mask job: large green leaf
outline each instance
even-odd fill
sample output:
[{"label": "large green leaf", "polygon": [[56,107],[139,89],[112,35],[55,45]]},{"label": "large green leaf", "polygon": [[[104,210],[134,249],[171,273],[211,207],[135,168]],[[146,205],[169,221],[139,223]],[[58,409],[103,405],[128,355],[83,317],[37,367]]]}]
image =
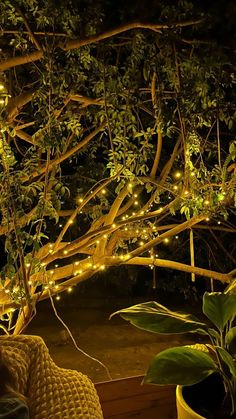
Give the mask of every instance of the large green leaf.
[{"label": "large green leaf", "polygon": [[228,321],[234,318],[236,314],[236,295],[230,294],[220,293],[205,293],[203,297],[203,312],[213,323],[221,332],[224,328]]},{"label": "large green leaf", "polygon": [[227,365],[229,369],[231,374],[232,374],[235,379],[236,377],[236,367],[235,362],[232,356],[224,349],[220,347],[216,347],[216,349],[221,359]]},{"label": "large green leaf", "polygon": [[182,385],[191,385],[201,381],[212,373],[217,371],[217,366],[211,357],[207,354],[196,349],[185,347],[175,347],[166,350],[156,355],[149,367],[144,382],[149,383],[163,385],[169,384]]},{"label": "large green leaf", "polygon": [[207,326],[194,317],[190,315],[171,311],[167,308],[156,302],[148,302],[146,303],[138,304],[125,309],[120,310],[112,314],[112,315],[120,314],[124,319],[129,321],[135,326],[141,329],[161,334],[174,334],[199,331]]},{"label": "large green leaf", "polygon": [[225,337],[225,341],[228,349],[230,353],[236,353],[236,326],[231,328],[230,329],[226,335]]}]

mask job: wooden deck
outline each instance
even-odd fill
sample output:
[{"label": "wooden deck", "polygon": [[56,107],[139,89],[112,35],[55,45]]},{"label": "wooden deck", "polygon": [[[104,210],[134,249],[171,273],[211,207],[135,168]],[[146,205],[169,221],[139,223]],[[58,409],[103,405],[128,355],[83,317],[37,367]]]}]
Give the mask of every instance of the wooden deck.
[{"label": "wooden deck", "polygon": [[95,384],[101,403],[105,419],[176,419],[175,388],[174,386],[169,386],[141,385],[143,376],[132,377]]}]

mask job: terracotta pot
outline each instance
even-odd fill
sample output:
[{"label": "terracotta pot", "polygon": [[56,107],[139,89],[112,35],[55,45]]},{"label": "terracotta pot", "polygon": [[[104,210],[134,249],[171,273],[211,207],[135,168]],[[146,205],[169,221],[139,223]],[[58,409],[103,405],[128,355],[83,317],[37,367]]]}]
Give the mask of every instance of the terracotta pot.
[{"label": "terracotta pot", "polygon": [[180,419],[206,419],[206,418],[200,415],[193,410],[191,408],[186,402],[183,397],[182,391],[183,387],[184,386],[177,386],[176,389],[176,396],[177,414],[177,418]]}]

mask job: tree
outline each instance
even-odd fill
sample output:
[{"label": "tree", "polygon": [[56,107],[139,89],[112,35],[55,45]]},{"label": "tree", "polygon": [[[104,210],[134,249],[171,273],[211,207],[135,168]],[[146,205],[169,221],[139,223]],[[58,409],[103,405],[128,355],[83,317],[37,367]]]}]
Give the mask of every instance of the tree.
[{"label": "tree", "polygon": [[[134,21],[115,26],[117,16],[108,24],[109,1],[94,6],[80,2],[40,2],[36,0],[2,0],[0,7],[2,37],[1,42],[0,85],[1,127],[0,150],[1,165],[0,228],[3,259],[0,290],[0,312],[10,328],[14,311],[14,333],[19,333],[30,320],[39,301],[53,296],[111,266],[132,265],[157,266],[190,273],[193,279],[196,274],[226,283],[233,281],[233,258],[229,235],[236,231],[232,223],[232,210],[235,204],[236,167],[235,163],[236,149],[233,133],[236,116],[233,94],[235,83],[235,70],[231,61],[231,48],[218,44],[214,38],[215,22],[209,15],[190,3],[179,1],[178,7],[159,3],[154,19],[148,22]],[[213,241],[213,250],[228,255],[223,264],[224,273],[202,266],[201,243],[208,241],[210,236]],[[173,259],[162,259],[155,254],[161,244],[167,242],[172,238],[179,238]],[[191,247],[182,245],[187,239]]]}]

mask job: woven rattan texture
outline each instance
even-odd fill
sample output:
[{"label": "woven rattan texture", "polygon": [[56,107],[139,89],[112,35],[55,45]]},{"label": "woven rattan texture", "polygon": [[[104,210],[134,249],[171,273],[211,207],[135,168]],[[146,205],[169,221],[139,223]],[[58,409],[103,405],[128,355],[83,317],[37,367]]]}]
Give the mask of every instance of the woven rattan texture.
[{"label": "woven rattan texture", "polygon": [[35,336],[18,335],[20,336],[0,336],[0,346],[6,359],[14,372],[18,391],[24,394],[28,398],[30,410],[30,419],[102,419],[103,415],[97,394],[94,386],[88,377],[76,371],[57,367],[50,357],[47,347],[42,338]]}]

